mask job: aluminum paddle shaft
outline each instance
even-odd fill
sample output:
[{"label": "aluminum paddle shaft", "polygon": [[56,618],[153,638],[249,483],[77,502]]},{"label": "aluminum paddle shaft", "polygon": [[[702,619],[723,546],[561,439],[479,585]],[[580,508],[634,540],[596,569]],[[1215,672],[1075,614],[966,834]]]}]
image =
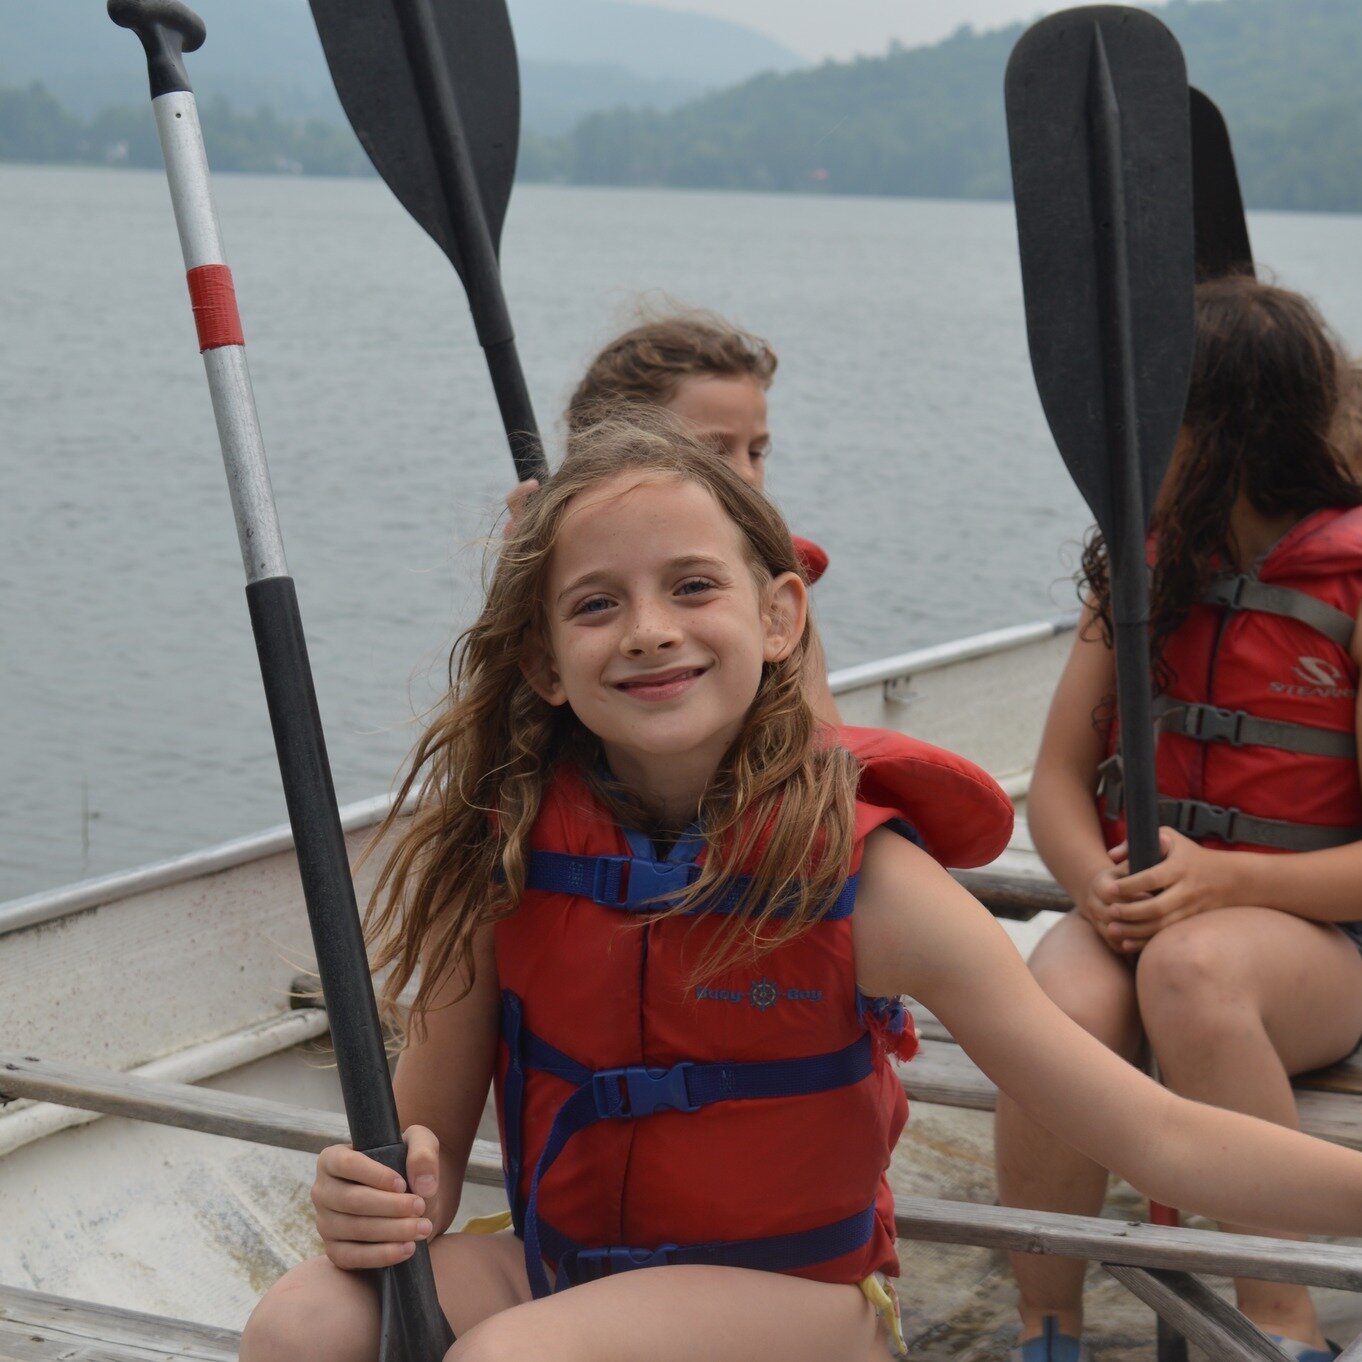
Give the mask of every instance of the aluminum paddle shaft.
[{"label": "aluminum paddle shaft", "polygon": [[[354,1147],[404,1175],[405,1155],[293,579],[289,576],[250,380],[231,274],[223,256],[196,104],[181,55],[203,44],[203,21],[176,0],[108,0],[110,18],[139,35],[147,54],[152,100],[243,557],[248,603],[346,1108]],[[395,1362],[436,1362],[453,1339],[438,1305],[427,1247],[423,1243],[411,1260],[383,1272],[383,1356]]]}]

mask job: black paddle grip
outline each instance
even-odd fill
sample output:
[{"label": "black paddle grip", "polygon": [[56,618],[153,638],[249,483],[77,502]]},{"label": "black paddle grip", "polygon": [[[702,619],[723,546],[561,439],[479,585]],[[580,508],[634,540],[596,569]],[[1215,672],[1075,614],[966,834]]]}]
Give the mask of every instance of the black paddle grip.
[{"label": "black paddle grip", "polygon": [[354,1147],[364,1150],[402,1142],[354,891],[293,580],[285,575],[249,583],[246,593],[321,982],[329,1014],[338,1070]]},{"label": "black paddle grip", "polygon": [[108,0],[107,11],[113,22],[136,33],[146,52],[151,95],[153,99],[168,93],[193,91],[183,61],[183,53],[197,50],[205,41],[206,29],[201,18],[178,0]]}]

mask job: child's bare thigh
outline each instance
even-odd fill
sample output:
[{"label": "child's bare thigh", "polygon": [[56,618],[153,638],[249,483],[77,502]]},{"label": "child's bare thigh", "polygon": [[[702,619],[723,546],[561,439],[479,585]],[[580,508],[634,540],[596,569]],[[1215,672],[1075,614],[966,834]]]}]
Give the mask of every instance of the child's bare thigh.
[{"label": "child's bare thigh", "polygon": [[[258,1305],[243,1334],[241,1362],[372,1362],[378,1347],[379,1304],[373,1274],[339,1270],[324,1257],[304,1262],[281,1278]],[[456,1334],[466,1333],[487,1317],[531,1298],[524,1267],[523,1246],[510,1233],[491,1235],[445,1235],[431,1245],[431,1257],[440,1303]]]},{"label": "child's bare thigh", "polygon": [[875,1312],[858,1287],[812,1282],[780,1274],[732,1268],[673,1266],[630,1272],[578,1286],[543,1300],[532,1301],[490,1317],[461,1336],[447,1357],[449,1362],[493,1362],[534,1357],[538,1362],[741,1362],[888,1362],[891,1357]]}]

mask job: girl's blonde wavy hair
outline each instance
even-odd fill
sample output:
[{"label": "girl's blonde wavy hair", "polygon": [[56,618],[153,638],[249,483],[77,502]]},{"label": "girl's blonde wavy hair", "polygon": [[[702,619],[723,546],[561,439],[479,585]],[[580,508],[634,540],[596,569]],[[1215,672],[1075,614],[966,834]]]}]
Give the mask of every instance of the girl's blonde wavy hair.
[{"label": "girl's blonde wavy hair", "polygon": [[[631,793],[608,775],[599,741],[565,705],[554,707],[537,695],[522,673],[523,660],[550,655],[546,595],[552,550],[565,510],[581,493],[627,471],[642,481],[687,481],[707,489],[739,531],[760,594],[781,574],[802,572],[786,526],[772,505],[665,411],[632,408],[571,435],[565,460],[514,521],[514,534],[499,547],[483,611],[452,647],[449,690],[416,748],[392,810],[370,847],[394,830],[397,839],[379,875],[365,923],[375,971],[386,971],[383,1010],[393,1016],[397,997],[421,967],[411,1024],[419,1031],[433,994],[452,969],[471,987],[474,937],[481,928],[514,913],[526,882],[530,835],[555,768],[571,764],[615,818],[649,833],[660,830],[643,792]],[[760,954],[790,940],[817,922],[842,888],[854,842],[855,758],[820,736],[802,686],[808,626],[787,659],[766,665],[743,727],[704,792],[699,808],[708,848],[701,876],[681,900],[659,915],[681,914],[732,888],[739,874],[750,874],[751,884],[702,957],[699,977],[710,977],[748,952]],[[411,790],[417,790],[414,813],[399,829],[400,811]]]}]

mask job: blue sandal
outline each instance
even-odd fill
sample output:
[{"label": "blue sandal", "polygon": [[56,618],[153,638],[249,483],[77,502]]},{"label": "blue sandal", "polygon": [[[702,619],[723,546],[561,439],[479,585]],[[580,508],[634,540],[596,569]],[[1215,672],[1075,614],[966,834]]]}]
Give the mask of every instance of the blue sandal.
[{"label": "blue sandal", "polygon": [[[1010,1362],[1090,1362],[1089,1353],[1078,1339],[1059,1332],[1056,1316],[1051,1315],[1044,1318],[1042,1334],[1021,1344],[1010,1353]],[[1314,1358],[1306,1357],[1301,1362],[1314,1362]]]},{"label": "blue sandal", "polygon": [[1294,1362],[1333,1362],[1334,1358],[1338,1357],[1341,1349],[1330,1342],[1325,1350],[1274,1334],[1268,1336]]}]

